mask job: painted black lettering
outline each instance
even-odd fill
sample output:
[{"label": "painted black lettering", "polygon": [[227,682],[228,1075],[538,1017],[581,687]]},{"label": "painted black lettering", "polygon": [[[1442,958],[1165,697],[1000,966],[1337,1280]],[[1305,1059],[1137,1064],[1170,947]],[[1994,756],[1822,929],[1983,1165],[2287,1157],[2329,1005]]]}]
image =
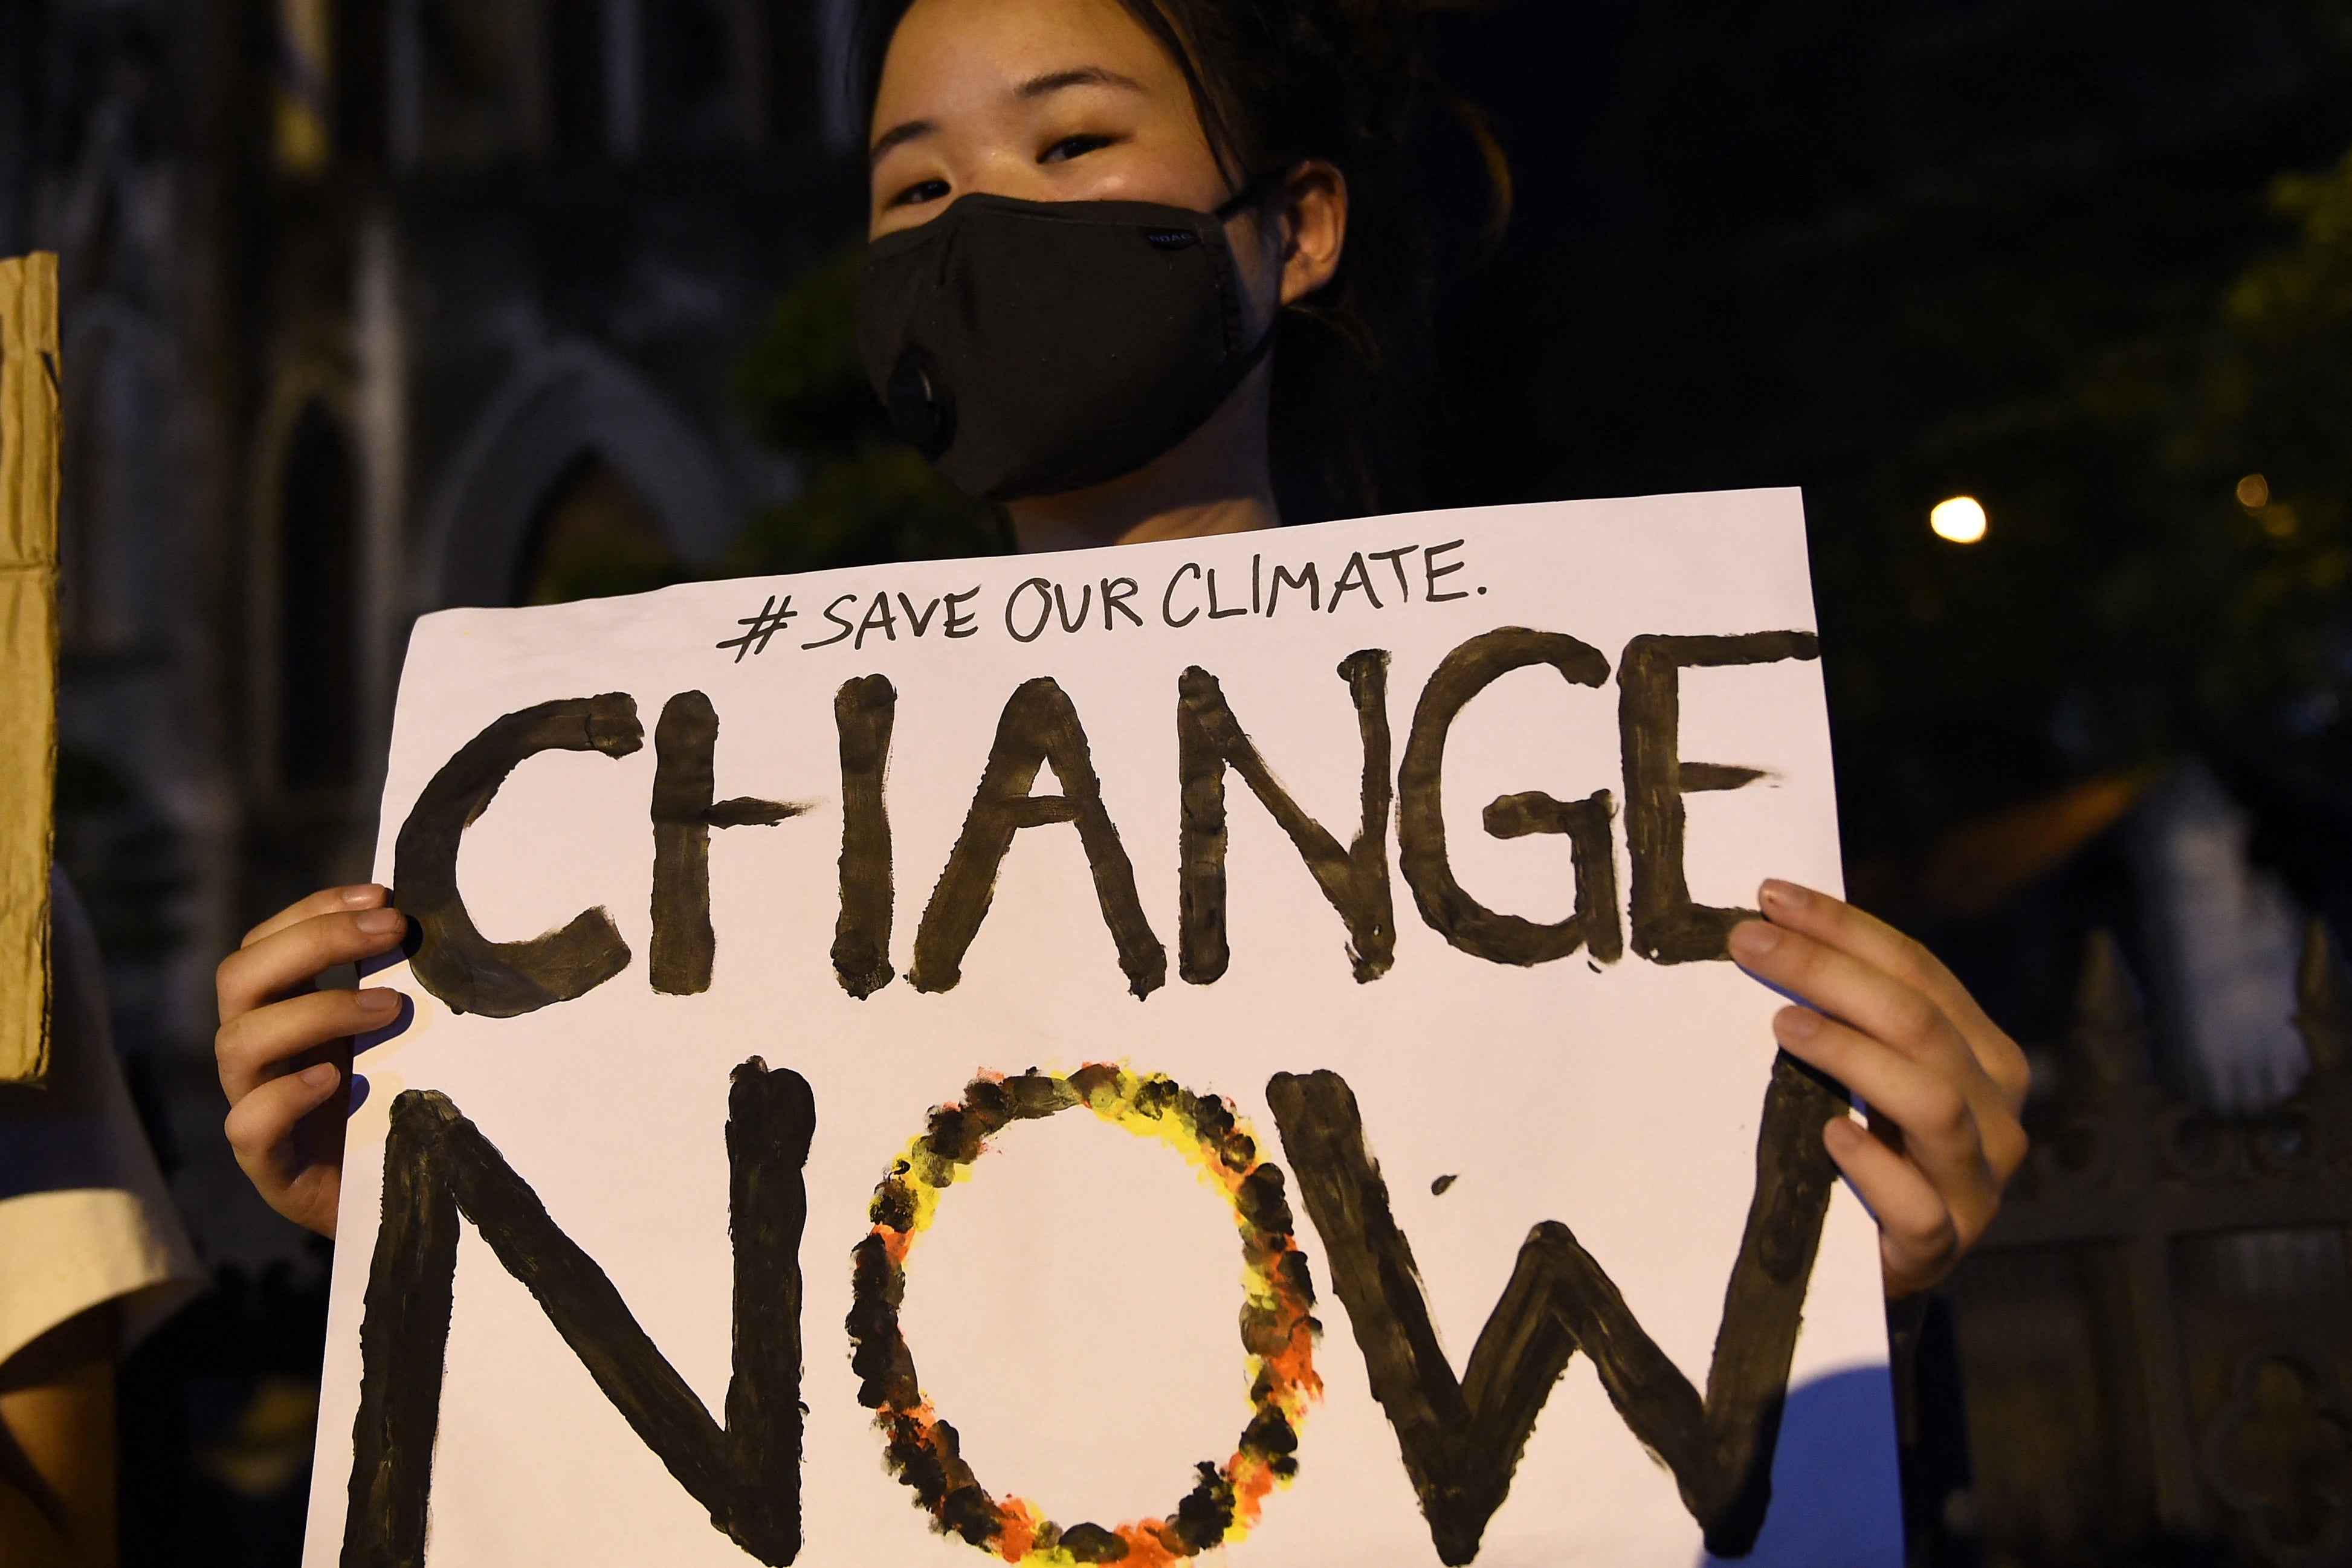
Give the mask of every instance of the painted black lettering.
[{"label": "painted black lettering", "polygon": [[875,674],[845,683],[836,694],[835,709],[843,783],[844,823],[839,869],[841,908],[830,956],[840,984],[852,997],[863,999],[890,982],[895,973],[888,957],[894,903],[891,831],[886,809],[885,784],[895,713],[896,690],[885,676]]},{"label": "painted black lettering", "polygon": [[1113,612],[1125,615],[1131,623],[1139,627],[1144,624],[1143,619],[1128,602],[1140,590],[1137,580],[1131,578],[1101,580],[1102,603],[1106,631],[1115,630]]},{"label": "painted black lettering", "polygon": [[[1100,907],[1133,993],[1140,999],[1165,983],[1166,956],[1139,904],[1131,863],[1103,803],[1087,737],[1069,698],[1051,677],[1025,682],[1008,701],[968,817],[918,927],[910,982],[919,992],[949,991],[960,981],[961,961],[989,909],[1002,862],[1018,830],[1053,823],[1075,823],[1091,870]],[[1030,794],[1040,767],[1049,762],[1064,793],[1046,797]]]},{"label": "painted black lettering", "polygon": [[1579,940],[1588,943],[1592,957],[1612,964],[1622,956],[1624,940],[1618,916],[1617,886],[1612,828],[1612,806],[1609,791],[1602,790],[1578,801],[1562,802],[1539,790],[1500,797],[1485,808],[1482,823],[1490,836],[1505,840],[1540,834],[1564,835],[1570,839],[1576,899],[1570,918],[1558,925],[1536,929],[1555,933],[1548,946],[1559,947],[1551,956],[1564,956],[1574,950]]},{"label": "painted black lettering", "polygon": [[472,1222],[504,1270],[527,1287],[606,1397],[722,1532],[769,1568],[788,1568],[801,1551],[802,1369],[800,1244],[807,1213],[803,1169],[816,1122],[812,1092],[800,1075],[751,1059],[733,1073],[727,1125],[734,1266],[733,1366],[722,1428],[638,1324],[605,1273],[555,1225],[538,1196],[445,1095],[410,1090],[394,1100],[385,1149],[383,1215],[365,1291],[361,1333],[362,1369],[341,1562],[345,1568],[423,1568],[460,1218]]},{"label": "painted black lettering", "polygon": [[946,595],[945,601],[948,618],[942,629],[950,639],[967,638],[977,634],[976,618],[961,611],[959,607],[978,596],[982,590],[976,586],[974,590]]},{"label": "painted black lettering", "polygon": [[1250,612],[1245,607],[1220,608],[1217,592],[1215,569],[1210,569],[1206,575],[1206,581],[1209,616],[1213,620],[1245,615]]},{"label": "painted black lettering", "polygon": [[1069,611],[1063,586],[1056,582],[1053,587],[1053,596],[1056,617],[1065,633],[1073,633],[1084,628],[1090,609],[1093,588],[1092,583],[1082,583],[1082,596],[1075,615]]},{"label": "painted black lettering", "polygon": [[919,615],[909,599],[903,591],[897,597],[909,624],[912,634],[919,640],[926,634],[930,622],[937,613],[942,601],[937,598],[932,599]]},{"label": "painted black lettering", "polygon": [[1643,1329],[1614,1283],[1561,1222],[1536,1225],[1459,1380],[1438,1343],[1408,1239],[1394,1222],[1385,1183],[1369,1151],[1353,1092],[1336,1072],[1276,1076],[1266,1090],[1305,1207],[1323,1241],[1329,1278],[1365,1358],[1371,1391],[1390,1418],[1442,1563],[1471,1563],[1487,1522],[1504,1500],[1530,1431],[1569,1361],[1581,1348],[1632,1434],[1667,1466],[1712,1554],[1734,1559],[1752,1550],[1769,1507],[1772,1461],[1801,1312],[1837,1172],[1822,1143],[1822,1125],[1846,1110],[1841,1095],[1784,1055],[1776,1061],[1759,1120],[1754,1194],[1726,1296],[1704,1398]]},{"label": "painted black lettering", "polygon": [[1444,544],[1429,547],[1423,551],[1425,580],[1424,598],[1425,602],[1443,602],[1464,599],[1470,596],[1466,591],[1442,592],[1437,590],[1438,580],[1465,570],[1465,563],[1457,561],[1441,567],[1437,562],[1440,556],[1461,549],[1465,541],[1458,539]]},{"label": "painted black lettering", "polygon": [[698,690],[674,695],[666,706],[656,730],[656,768],[650,804],[655,845],[651,904],[650,978],[655,991],[674,995],[697,995],[710,988],[715,953],[709,896],[709,845],[712,828],[778,824],[808,810],[806,806],[745,797],[715,803],[715,746],[720,727],[709,698]]},{"label": "painted black lettering", "polygon": [[[1004,612],[1005,627],[1015,641],[1024,643],[1034,642],[1041,635],[1053,612],[1052,584],[1043,578],[1032,578],[1018,585],[1008,597]],[[1037,594],[1039,602],[1037,619],[1029,632],[1024,634],[1017,629],[1014,619],[1015,608],[1024,593],[1032,591]]]},{"label": "painted black lettering", "polygon": [[1317,567],[1309,561],[1298,576],[1293,577],[1286,568],[1278,563],[1275,567],[1272,583],[1267,598],[1266,613],[1269,619],[1274,613],[1283,586],[1307,589],[1310,595],[1310,611],[1320,611],[1319,586]]},{"label": "painted black lettering", "polygon": [[832,645],[851,636],[856,628],[836,612],[841,605],[855,601],[858,596],[854,593],[845,593],[839,596],[824,609],[824,616],[840,629],[833,635],[824,639],[802,644],[802,650],[807,651]]},{"label": "painted black lettering", "polygon": [[1395,936],[1386,845],[1391,799],[1389,778],[1391,739],[1386,709],[1387,652],[1370,649],[1352,654],[1338,667],[1355,701],[1363,748],[1361,825],[1351,846],[1343,852],[1334,836],[1301,810],[1273,774],[1234,715],[1215,677],[1194,666],[1181,676],[1178,710],[1181,821],[1180,975],[1192,985],[1212,984],[1226,971],[1230,958],[1226,925],[1226,824],[1224,777],[1228,766],[1237,772],[1297,847],[1315,882],[1347,927],[1349,957],[1359,983],[1379,978],[1393,963]]},{"label": "painted black lettering", "polygon": [[1390,563],[1396,577],[1401,602],[1410,603],[1409,583],[1402,560],[1402,556],[1414,552],[1419,547],[1409,546],[1384,551],[1369,552],[1368,559],[1371,560],[1384,560]]},{"label": "painted black lettering", "polygon": [[1197,579],[1202,575],[1199,564],[1187,562],[1172,575],[1163,593],[1162,614],[1163,622],[1171,627],[1183,627],[1197,618],[1201,612],[1197,607],[1191,610],[1181,620],[1172,616],[1172,597],[1180,582],[1189,574]]},{"label": "painted black lettering", "polygon": [[1700,905],[1691,900],[1685,872],[1686,793],[1736,789],[1762,776],[1757,768],[1685,762],[1679,758],[1679,670],[1687,667],[1720,667],[1819,658],[1818,638],[1811,632],[1781,631],[1734,636],[1637,636],[1628,643],[1621,662],[1620,729],[1625,784],[1633,943],[1637,954],[1663,964],[1727,958],[1727,936],[1731,927],[1755,912]]},{"label": "painted black lettering", "polygon": [[860,622],[853,646],[853,651],[862,651],[864,637],[871,632],[879,630],[890,643],[896,641],[896,619],[889,603],[889,594],[878,591]]},{"label": "painted black lettering", "polygon": [[1352,590],[1361,591],[1376,610],[1384,608],[1370,580],[1368,568],[1362,552],[1354,552],[1333,586],[1332,602],[1328,608],[1329,612],[1337,612],[1345,592]]},{"label": "painted black lettering", "polygon": [[1503,797],[1486,809],[1485,824],[1489,832],[1507,839],[1535,831],[1568,834],[1577,883],[1574,911],[1565,921],[1546,925],[1487,909],[1464,890],[1451,869],[1443,813],[1442,764],[1452,723],[1467,704],[1503,674],[1535,664],[1549,664],[1572,684],[1598,687],[1609,678],[1608,662],[1596,649],[1564,634],[1505,627],[1467,641],[1450,653],[1429,681],[1419,702],[1400,773],[1400,864],[1424,920],[1458,949],[1494,962],[1528,967],[1566,956],[1589,943],[1595,956],[1613,961],[1622,952],[1609,827],[1612,802],[1607,790],[1570,804],[1538,793]]},{"label": "painted black lettering", "polygon": [[415,802],[396,838],[394,862],[400,908],[416,922],[422,941],[411,965],[418,982],[456,1012],[509,1019],[579,997],[625,969],[631,952],[603,906],[583,912],[561,929],[521,942],[492,942],[472,922],[457,886],[457,863],[462,833],[481,815],[515,767],[527,758],[549,750],[594,751],[617,758],[641,749],[644,733],[631,695],[614,692],[593,697],[549,702],[494,720],[443,765]]}]

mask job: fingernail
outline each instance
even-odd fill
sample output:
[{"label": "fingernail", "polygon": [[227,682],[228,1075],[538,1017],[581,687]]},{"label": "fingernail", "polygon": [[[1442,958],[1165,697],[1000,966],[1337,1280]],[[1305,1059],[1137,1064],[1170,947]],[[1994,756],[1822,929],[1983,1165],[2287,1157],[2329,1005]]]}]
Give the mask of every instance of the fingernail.
[{"label": "fingernail", "polygon": [[1811,901],[1812,895],[1809,890],[1780,879],[1768,879],[1760,885],[1759,901],[1763,906],[1792,913],[1802,908]]},{"label": "fingernail", "polygon": [[1852,1118],[1841,1115],[1832,1119],[1824,1124],[1823,1134],[1825,1141],[1833,1153],[1849,1152],[1857,1147],[1861,1140],[1866,1136],[1863,1130]]},{"label": "fingernail", "polygon": [[1785,1038],[1800,1040],[1811,1040],[1819,1032],[1822,1020],[1818,1015],[1805,1009],[1790,1008],[1782,1010],[1776,1018],[1779,1032]]},{"label": "fingernail", "polygon": [[403,916],[398,911],[386,908],[368,910],[355,916],[355,925],[362,934],[373,936],[391,934],[400,929],[403,923]]},{"label": "fingernail", "polygon": [[375,904],[380,901],[381,890],[374,884],[362,884],[341,889],[341,898],[347,907],[355,908]]},{"label": "fingernail", "polygon": [[1757,921],[1747,921],[1734,927],[1729,938],[1729,945],[1736,956],[1743,957],[1761,957],[1770,953],[1780,943],[1780,934],[1769,925]]},{"label": "fingernail", "polygon": [[298,1075],[304,1084],[312,1088],[322,1088],[332,1084],[338,1077],[338,1071],[333,1065],[327,1063],[319,1063],[304,1070]]},{"label": "fingernail", "polygon": [[383,1014],[396,1011],[399,1004],[399,993],[388,988],[373,988],[357,993],[359,1006],[368,1013]]}]

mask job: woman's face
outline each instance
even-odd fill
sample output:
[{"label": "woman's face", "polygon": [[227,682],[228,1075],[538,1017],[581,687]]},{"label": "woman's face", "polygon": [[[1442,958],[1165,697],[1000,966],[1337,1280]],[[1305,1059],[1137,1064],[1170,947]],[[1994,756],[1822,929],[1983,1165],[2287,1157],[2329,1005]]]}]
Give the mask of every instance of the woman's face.
[{"label": "woman's face", "polygon": [[915,0],[890,41],[877,98],[871,139],[870,233],[876,236],[926,223],[962,194],[984,193],[1034,201],[1134,200],[1208,212],[1234,193],[1201,128],[1183,74],[1160,44],[1115,0]]},{"label": "woman's face", "polygon": [[[1181,67],[1117,0],[913,0],[887,47],[871,127],[870,234],[875,237],[928,224],[961,197],[980,193],[1036,202],[1129,200],[1212,213],[1233,198],[1235,175],[1221,168],[1205,138]],[[1014,525],[1030,549],[1265,527],[1276,522],[1268,455],[1271,364],[1261,364],[1211,418],[1176,446],[1132,474],[1089,489],[1013,503]],[[1332,164],[1307,159],[1288,171],[1225,227],[1239,277],[1244,329],[1257,341],[1285,306],[1324,287],[1336,274],[1347,228],[1347,183]]]}]

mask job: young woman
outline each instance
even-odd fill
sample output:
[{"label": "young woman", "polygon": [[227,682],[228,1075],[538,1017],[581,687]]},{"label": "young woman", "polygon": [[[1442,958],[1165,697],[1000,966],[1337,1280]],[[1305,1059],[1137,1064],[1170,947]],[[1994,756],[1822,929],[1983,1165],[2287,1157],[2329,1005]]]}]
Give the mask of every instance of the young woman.
[{"label": "young woman", "polygon": [[[1410,57],[1367,0],[869,0],[861,17],[870,107],[871,249],[861,286],[861,336],[870,370],[900,429],[965,487],[1007,503],[1024,549],[1055,549],[1252,530],[1279,524],[1278,490],[1361,501],[1365,465],[1343,437],[1380,366],[1379,319],[1409,307],[1415,258],[1395,189],[1416,104]],[[1940,963],[1914,942],[1833,897],[1768,881],[1761,913],[1731,934],[1733,957],[1758,978],[1811,1005],[1784,1008],[1774,1025],[1782,1047],[1851,1087],[1871,1106],[1871,1126],[1834,1120],[1823,1134],[1832,1155],[1878,1218],[1888,1294],[1912,1294],[1941,1279],[1984,1230],[2024,1152],[2025,1059]],[[263,923],[220,967],[217,1059],[238,1161],[277,1210],[325,1235],[335,1226],[349,1036],[384,1024],[399,1005],[390,990],[312,990],[321,969],[392,950],[406,924],[373,885],[322,891]],[[1140,215],[1166,235],[1169,267],[1119,274],[1089,245],[1102,225]],[[976,321],[925,310],[921,286],[947,274],[1005,308]]]}]

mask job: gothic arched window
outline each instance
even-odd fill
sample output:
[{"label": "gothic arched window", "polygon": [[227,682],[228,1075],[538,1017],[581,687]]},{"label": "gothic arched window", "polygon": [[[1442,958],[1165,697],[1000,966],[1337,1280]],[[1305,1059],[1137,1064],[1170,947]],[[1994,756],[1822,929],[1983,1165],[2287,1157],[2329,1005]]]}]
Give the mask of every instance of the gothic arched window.
[{"label": "gothic arched window", "polygon": [[515,603],[543,604],[648,591],[679,581],[686,574],[650,509],[624,476],[602,456],[587,452],[572,463],[551,487],[533,522],[514,591]]}]

